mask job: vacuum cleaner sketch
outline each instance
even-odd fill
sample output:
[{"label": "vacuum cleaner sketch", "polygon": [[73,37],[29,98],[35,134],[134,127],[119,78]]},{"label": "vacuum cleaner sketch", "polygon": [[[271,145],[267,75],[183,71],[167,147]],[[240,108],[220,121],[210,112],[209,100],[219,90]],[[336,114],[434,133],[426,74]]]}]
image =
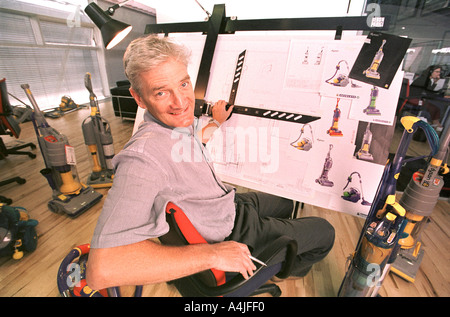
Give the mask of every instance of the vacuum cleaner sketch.
[{"label": "vacuum cleaner sketch", "polygon": [[333,147],[333,143],[329,145],[329,150],[325,159],[325,161],[323,167],[322,172],[319,178],[315,180],[315,182],[323,186],[330,187],[334,186],[334,183],[330,180],[328,178],[328,174],[330,170],[333,165],[333,161],[330,154]]},{"label": "vacuum cleaner sketch", "polygon": [[369,122],[366,127],[363,138],[362,143],[361,149],[357,152],[356,157],[357,158],[361,160],[369,161],[373,161],[373,155],[369,152],[372,140],[373,135],[370,129],[370,127],[371,123]]},{"label": "vacuum cleaner sketch", "polygon": [[384,57],[383,48],[386,43],[386,39],[383,39],[382,44],[375,55],[371,64],[369,68],[362,73],[366,75],[365,76],[369,78],[380,79],[380,74],[378,73],[378,69]]},{"label": "vacuum cleaner sketch", "polygon": [[[316,65],[320,65],[322,60],[323,53],[324,47],[321,47],[321,51],[317,54],[315,63],[313,64]],[[309,63],[309,48],[308,46],[305,52],[304,57],[304,58],[302,62],[303,65],[308,65]]]},{"label": "vacuum cleaner sketch", "polygon": [[306,65],[308,64],[309,54],[309,47],[308,47],[305,53],[305,54],[302,64]]},{"label": "vacuum cleaner sketch", "polygon": [[381,115],[381,112],[377,109],[376,108],[376,100],[378,96],[379,91],[377,87],[375,86],[372,87],[370,97],[370,102],[368,106],[363,110],[363,113],[365,113],[368,115]]},{"label": "vacuum cleaner sketch", "polygon": [[338,125],[339,119],[341,115],[341,111],[338,106],[339,104],[340,98],[337,98],[337,100],[333,116],[332,123],[331,127],[327,130],[327,134],[328,134],[331,136],[343,136],[343,134],[341,130],[339,130]]},{"label": "vacuum cleaner sketch", "polygon": [[[332,77],[328,78],[330,79],[325,80],[325,82],[337,87],[346,87],[350,82],[352,88],[360,88],[360,86],[354,83],[349,77],[350,70],[349,67],[348,62],[345,60],[340,60],[336,66],[336,68],[335,72]],[[342,63],[346,64],[347,74],[342,73],[338,73],[341,67],[341,63]]]},{"label": "vacuum cleaner sketch", "polygon": [[39,145],[45,164],[45,168],[40,171],[42,175],[46,177],[48,183],[52,190],[52,198],[48,203],[49,210],[56,213],[64,213],[73,218],[78,216],[90,208],[102,198],[102,195],[94,191],[92,187],[86,185],[79,182],[76,166],[76,161],[74,149],[70,145],[66,136],[60,133],[49,125],[39,108],[32,94],[28,84],[22,84],[21,87],[25,92],[33,107],[34,111],[31,117]]},{"label": "vacuum cleaner sketch", "polygon": [[[304,124],[301,129],[301,131],[299,137],[294,141],[290,143],[290,145],[299,150],[309,151],[312,147],[314,138],[313,136],[313,132],[312,128],[310,124]],[[303,133],[304,135],[304,130],[306,126],[309,126],[311,137],[312,138],[304,137],[302,139]]]},{"label": "vacuum cleaner sketch", "polygon": [[367,37],[355,61],[349,74],[350,78],[379,87],[387,89],[389,88],[395,75],[412,40],[412,39],[384,33],[375,32],[371,32]]},{"label": "vacuum cleaner sketch", "polygon": [[[343,187],[344,192],[342,196],[341,196],[344,200],[349,201],[355,203],[359,201],[361,198],[361,204],[365,206],[369,206],[372,204],[371,203],[365,200],[363,192],[362,179],[360,173],[355,171],[351,173],[349,177],[347,179],[347,184]],[[346,192],[345,190],[352,181],[352,176],[356,174],[359,178],[359,179],[360,190],[354,187],[350,187]]]}]

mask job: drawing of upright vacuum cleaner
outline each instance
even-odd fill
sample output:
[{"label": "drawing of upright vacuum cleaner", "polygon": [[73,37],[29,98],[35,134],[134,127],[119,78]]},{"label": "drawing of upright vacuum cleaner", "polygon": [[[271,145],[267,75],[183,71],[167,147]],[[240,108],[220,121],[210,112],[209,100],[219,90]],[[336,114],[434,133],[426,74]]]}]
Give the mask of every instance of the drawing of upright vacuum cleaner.
[{"label": "drawing of upright vacuum cleaner", "polygon": [[309,46],[306,50],[302,64],[306,65],[308,64],[309,54]]},{"label": "drawing of upright vacuum cleaner", "polygon": [[330,153],[333,147],[332,143],[329,146],[329,150],[325,159],[325,162],[323,166],[322,172],[319,178],[315,180],[315,182],[323,186],[330,187],[334,186],[334,183],[328,179],[328,174],[330,170],[333,165],[333,162]]},{"label": "drawing of upright vacuum cleaner", "polygon": [[[360,173],[355,171],[351,173],[347,179],[347,184],[343,187],[344,192],[342,196],[341,196],[344,200],[349,201],[355,203],[359,201],[361,198],[361,204],[365,206],[370,206],[371,204],[370,202],[366,201],[364,197],[363,190],[362,179]],[[352,176],[356,174],[359,178],[359,179],[360,190],[354,187],[350,187],[346,192],[345,190],[352,181]]]},{"label": "drawing of upright vacuum cleaner", "polygon": [[366,127],[366,129],[363,137],[361,149],[357,152],[356,157],[361,160],[369,161],[373,161],[373,155],[369,152],[372,140],[372,136],[373,136],[371,131],[370,128],[371,123],[369,122]]},{"label": "drawing of upright vacuum cleaner", "polygon": [[383,40],[381,45],[374,57],[372,62],[369,68],[362,72],[367,76],[365,77],[376,79],[380,79],[380,74],[378,71],[378,69],[383,59],[384,55],[383,48],[386,43],[386,40]]},{"label": "drawing of upright vacuum cleaner", "polygon": [[327,130],[327,134],[328,134],[331,136],[343,136],[343,134],[341,130],[339,130],[338,126],[340,115],[341,117],[341,111],[339,108],[339,104],[340,98],[337,98],[337,100],[335,108],[333,115],[332,123],[331,127]]},{"label": "drawing of upright vacuum cleaner", "polygon": [[321,47],[321,51],[317,54],[316,59],[316,63],[315,61],[314,65],[320,65],[322,60],[324,47]]},{"label": "drawing of upright vacuum cleaner", "polygon": [[432,156],[437,152],[439,140],[437,134],[429,124],[416,117],[408,116],[401,119],[404,129],[403,134],[393,160],[386,165],[373,202],[368,214],[355,249],[338,293],[339,297],[376,297],[385,278],[396,258],[400,247],[399,240],[407,237],[408,233],[405,229],[408,223],[406,206],[396,200],[396,184],[402,167],[406,162],[418,158],[405,159],[407,150],[414,134],[420,127],[426,133]]},{"label": "drawing of upright vacuum cleaner", "polygon": [[[299,137],[294,141],[290,143],[290,145],[299,150],[309,151],[312,147],[314,137],[313,136],[313,132],[312,128],[310,124],[304,124],[301,129],[301,131]],[[306,126],[309,126],[310,130],[311,138],[305,137],[302,138],[303,134],[304,134],[304,130]]]},{"label": "drawing of upright vacuum cleaner", "polygon": [[99,201],[104,196],[94,191],[92,187],[86,185],[79,182],[78,174],[76,168],[76,162],[74,148],[71,147],[66,136],[60,133],[49,125],[39,108],[32,94],[28,84],[20,85],[24,90],[34,109],[31,117],[40,148],[45,164],[45,168],[40,171],[47,181],[52,190],[52,198],[48,203],[49,210],[56,213],[62,213],[74,218],[82,214]]},{"label": "drawing of upright vacuum cleaner", "polygon": [[363,113],[365,113],[368,115],[381,115],[381,112],[377,109],[376,108],[376,100],[378,96],[379,91],[377,87],[375,86],[372,87],[370,97],[370,102],[368,106],[363,110]]},{"label": "drawing of upright vacuum cleaner", "polygon": [[91,111],[90,116],[85,119],[82,123],[82,130],[85,142],[92,159],[92,171],[87,180],[86,183],[94,188],[104,188],[111,187],[113,182],[113,167],[111,162],[115,152],[114,151],[113,139],[109,123],[107,120],[101,117],[97,98],[93,91],[90,73],[86,73],[84,78],[85,86],[89,92],[90,107]]}]

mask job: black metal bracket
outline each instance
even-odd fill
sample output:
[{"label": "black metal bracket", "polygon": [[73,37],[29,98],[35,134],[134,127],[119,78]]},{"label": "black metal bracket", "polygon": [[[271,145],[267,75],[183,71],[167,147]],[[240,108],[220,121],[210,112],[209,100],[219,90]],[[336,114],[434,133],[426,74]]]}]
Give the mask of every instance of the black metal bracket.
[{"label": "black metal bracket", "polygon": [[389,25],[389,20],[386,16],[383,26],[379,27],[372,27],[368,25],[366,16],[346,17],[301,18],[269,19],[239,20],[235,18],[226,17],[225,10],[225,4],[215,4],[210,18],[204,22],[150,24],[146,25],[145,34],[156,33],[163,33],[167,36],[170,33],[190,33],[199,32],[207,34],[198,73],[196,84],[194,89],[196,101],[196,107],[195,115],[198,117],[202,115],[208,83],[210,75],[210,70],[219,33],[220,34],[233,34],[238,31],[277,31],[326,30],[336,30],[335,39],[340,40],[344,30],[370,31],[383,31],[388,29]]}]

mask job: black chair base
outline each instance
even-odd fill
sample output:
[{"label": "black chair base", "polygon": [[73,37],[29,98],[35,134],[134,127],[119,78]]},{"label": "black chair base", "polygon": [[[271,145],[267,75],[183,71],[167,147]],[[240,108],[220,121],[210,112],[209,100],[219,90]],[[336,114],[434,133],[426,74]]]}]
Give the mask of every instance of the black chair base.
[{"label": "black chair base", "polygon": [[0,196],[0,203],[3,203],[7,205],[11,205],[12,204],[12,200],[4,196]]},{"label": "black chair base", "polygon": [[[23,184],[27,181],[25,179],[18,177],[14,177],[9,179],[1,181],[0,182],[0,186],[3,186],[11,183],[16,182],[19,184]],[[11,199],[4,196],[0,196],[0,203],[4,203],[8,205],[9,205],[13,202],[12,201]]]},{"label": "black chair base", "polygon": [[21,145],[9,148],[6,148],[6,147],[2,139],[0,137],[0,159],[3,159],[9,155],[27,155],[31,158],[36,158],[36,154],[26,151],[18,151],[20,150],[29,147],[33,150],[36,149],[36,145],[33,143],[28,143]]},{"label": "black chair base", "polygon": [[254,291],[250,296],[254,296],[267,293],[274,297],[280,297],[282,293],[281,289],[280,288],[277,284],[264,284]]}]

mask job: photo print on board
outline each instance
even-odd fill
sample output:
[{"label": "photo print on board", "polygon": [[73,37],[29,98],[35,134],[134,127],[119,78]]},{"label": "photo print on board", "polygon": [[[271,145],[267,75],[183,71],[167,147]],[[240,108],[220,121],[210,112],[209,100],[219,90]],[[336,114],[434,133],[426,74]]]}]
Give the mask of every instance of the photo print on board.
[{"label": "photo print on board", "polygon": [[375,32],[371,32],[368,36],[360,51],[356,60],[350,72],[349,77],[372,85],[387,89],[389,88],[396,73],[412,40],[412,39],[384,33]]}]

